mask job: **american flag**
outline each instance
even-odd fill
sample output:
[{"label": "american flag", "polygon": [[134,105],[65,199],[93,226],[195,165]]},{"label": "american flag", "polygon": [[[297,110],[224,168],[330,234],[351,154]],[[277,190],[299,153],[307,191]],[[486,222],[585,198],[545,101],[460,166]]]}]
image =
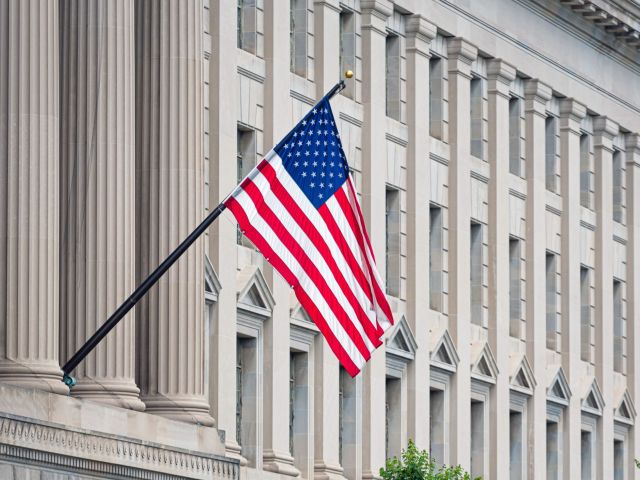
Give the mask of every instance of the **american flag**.
[{"label": "american flag", "polygon": [[293,289],[300,303],[318,327],[342,365],[353,377],[361,370],[375,348],[382,344],[381,337],[394,321],[375,262],[374,256],[329,101],[325,96],[249,174],[224,202],[237,220],[243,232],[263,254],[268,262],[280,273]]}]

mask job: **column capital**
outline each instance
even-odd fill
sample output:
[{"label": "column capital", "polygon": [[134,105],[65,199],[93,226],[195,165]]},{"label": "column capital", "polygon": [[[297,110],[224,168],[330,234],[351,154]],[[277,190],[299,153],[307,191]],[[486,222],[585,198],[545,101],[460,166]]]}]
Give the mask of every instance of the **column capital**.
[{"label": "column capital", "polygon": [[431,42],[435,37],[437,33],[437,27],[423,16],[419,14],[415,14],[408,17],[405,26],[407,42],[407,46],[406,47],[408,51],[414,50],[416,52],[425,56],[430,57],[429,47]]},{"label": "column capital", "polygon": [[594,147],[599,148],[597,147],[613,152],[613,138],[619,133],[619,125],[608,117],[604,116],[599,116],[594,119],[593,125],[594,131]]},{"label": "column capital", "polygon": [[314,6],[323,7],[328,8],[337,12],[341,11],[339,0],[314,0]]},{"label": "column capital", "polygon": [[493,59],[488,62],[487,70],[488,78],[488,89],[489,93],[495,93],[507,97],[509,96],[509,90],[511,83],[516,77],[516,70],[513,66],[501,59]]},{"label": "column capital", "polygon": [[537,79],[533,79],[525,81],[525,109],[528,113],[530,111],[539,115],[544,116],[546,115],[546,103],[552,98],[552,89],[547,85]]},{"label": "column capital", "polygon": [[393,4],[388,0],[361,0],[362,20],[362,28],[372,30],[382,35],[386,36],[386,22],[393,12]]},{"label": "column capital", "polygon": [[560,101],[560,127],[562,130],[566,129],[580,135],[580,122],[586,115],[586,107],[572,98],[568,98]]},{"label": "column capital", "polygon": [[448,40],[447,46],[449,61],[449,71],[462,73],[470,76],[470,67],[472,62],[477,59],[478,51],[476,47],[462,37],[455,37]]},{"label": "column capital", "polygon": [[[626,151],[629,157],[628,163],[640,163],[640,133],[634,133],[625,135],[625,143]],[[638,156],[638,161],[632,160],[630,156]]]}]

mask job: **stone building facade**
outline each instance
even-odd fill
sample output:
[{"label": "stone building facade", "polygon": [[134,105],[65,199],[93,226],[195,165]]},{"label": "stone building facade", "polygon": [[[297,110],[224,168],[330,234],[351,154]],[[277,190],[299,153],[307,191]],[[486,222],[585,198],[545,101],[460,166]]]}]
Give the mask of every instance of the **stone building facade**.
[{"label": "stone building facade", "polygon": [[[640,457],[636,406],[640,391],[640,229],[640,8],[634,0],[156,0],[0,0],[0,478],[289,478],[346,479],[377,478],[386,457],[397,455],[411,438],[441,463],[459,464],[486,479],[640,479],[632,459]],[[70,392],[61,381],[60,366],[155,267],[349,68],[356,73],[332,104],[397,324],[360,375],[350,379],[284,283],[238,229],[226,212],[75,371],[78,383]]]}]

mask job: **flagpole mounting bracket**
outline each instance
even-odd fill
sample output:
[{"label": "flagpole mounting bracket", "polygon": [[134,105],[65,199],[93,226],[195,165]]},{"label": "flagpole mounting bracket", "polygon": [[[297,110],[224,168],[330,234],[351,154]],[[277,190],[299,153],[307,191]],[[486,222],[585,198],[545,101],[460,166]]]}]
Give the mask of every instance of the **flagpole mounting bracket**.
[{"label": "flagpole mounting bracket", "polygon": [[73,388],[76,384],[77,383],[76,378],[66,373],[64,373],[63,377],[63,381],[67,386],[69,389]]}]

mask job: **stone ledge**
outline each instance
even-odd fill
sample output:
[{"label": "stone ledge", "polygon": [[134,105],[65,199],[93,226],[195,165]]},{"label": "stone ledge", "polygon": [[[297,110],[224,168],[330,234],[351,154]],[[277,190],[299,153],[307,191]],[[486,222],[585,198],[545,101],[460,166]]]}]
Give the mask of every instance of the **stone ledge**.
[{"label": "stone ledge", "polygon": [[224,448],[214,428],[184,424],[153,415],[100,405],[63,396],[0,384],[0,461],[51,467],[59,470],[121,478],[143,478],[239,479],[239,462],[216,453]]}]

